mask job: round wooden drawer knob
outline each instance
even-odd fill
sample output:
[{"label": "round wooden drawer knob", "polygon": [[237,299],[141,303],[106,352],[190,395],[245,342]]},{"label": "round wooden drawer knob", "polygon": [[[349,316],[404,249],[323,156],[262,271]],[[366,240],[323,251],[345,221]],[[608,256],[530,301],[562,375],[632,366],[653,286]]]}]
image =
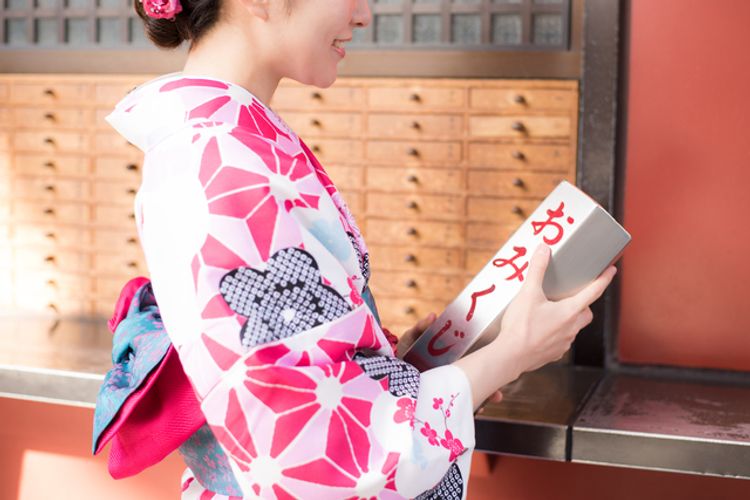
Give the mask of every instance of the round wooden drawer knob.
[{"label": "round wooden drawer knob", "polygon": [[55,114],[50,112],[48,112],[44,114],[44,119],[50,122],[56,122],[57,120]]},{"label": "round wooden drawer knob", "polygon": [[46,236],[44,237],[51,240],[55,240],[56,238],[56,234],[53,232],[46,232],[44,236]]},{"label": "round wooden drawer knob", "polygon": [[525,105],[527,102],[525,96],[521,94],[516,94],[513,99],[513,100],[516,104]]},{"label": "round wooden drawer knob", "polygon": [[322,128],[322,124],[320,120],[313,118],[310,122],[311,126],[318,128]]},{"label": "round wooden drawer knob", "polygon": [[48,263],[53,264],[56,262],[56,258],[52,255],[49,255],[44,258],[44,261]]},{"label": "round wooden drawer knob", "polygon": [[408,315],[412,315],[416,314],[416,309],[412,306],[406,306],[408,307],[404,308],[404,313]]},{"label": "round wooden drawer knob", "polygon": [[522,161],[526,159],[526,158],[525,154],[522,151],[518,150],[514,150],[512,154],[513,159],[519,160]]},{"label": "round wooden drawer knob", "polygon": [[318,101],[322,101],[323,97],[321,93],[319,92],[314,92],[311,94],[311,98],[314,100]]},{"label": "round wooden drawer knob", "polygon": [[417,259],[417,257],[413,254],[407,254],[404,258],[404,262],[411,263],[416,263]]},{"label": "round wooden drawer knob", "polygon": [[43,189],[48,192],[53,192],[56,190],[55,186],[51,184],[46,184]]},{"label": "round wooden drawer knob", "polygon": [[408,288],[417,288],[418,285],[416,281],[412,279],[410,279],[405,282],[405,286]]},{"label": "round wooden drawer knob", "polygon": [[412,93],[409,98],[412,102],[418,103],[422,101],[421,96],[417,93]]},{"label": "round wooden drawer knob", "polygon": [[46,281],[46,285],[50,287],[50,288],[57,289],[58,287],[58,286],[57,282],[53,279],[49,279]]},{"label": "round wooden drawer knob", "polygon": [[53,89],[49,88],[48,88],[43,91],[43,93],[44,95],[50,97],[55,97],[55,93]]},{"label": "round wooden drawer knob", "polygon": [[417,202],[413,200],[407,203],[407,208],[414,210],[418,210],[419,208],[419,206]]},{"label": "round wooden drawer knob", "polygon": [[135,218],[135,216],[133,212],[131,212],[128,214],[128,218],[134,220]]},{"label": "round wooden drawer knob", "polygon": [[55,140],[51,137],[45,137],[43,141],[45,144],[50,145],[55,145]]},{"label": "round wooden drawer knob", "polygon": [[321,151],[321,147],[318,145],[313,145],[311,148],[311,150],[315,153],[320,153]]},{"label": "round wooden drawer knob", "polygon": [[135,237],[128,237],[126,241],[127,244],[133,244],[131,245],[137,244],[137,238]]},{"label": "round wooden drawer knob", "polygon": [[127,194],[130,195],[135,195],[137,191],[136,190],[135,188],[128,188],[126,191]]},{"label": "round wooden drawer knob", "polygon": [[46,307],[48,311],[49,311],[55,314],[59,314],[59,308],[53,303],[48,303]]},{"label": "round wooden drawer knob", "polygon": [[419,180],[417,176],[413,174],[412,174],[407,177],[407,181],[411,183],[416,184],[420,181]]},{"label": "round wooden drawer knob", "polygon": [[138,165],[134,163],[131,163],[126,165],[126,169],[132,171],[137,171],[138,169]]},{"label": "round wooden drawer knob", "polygon": [[513,206],[513,208],[511,210],[513,214],[517,215],[522,216],[524,213],[523,209],[519,206]]},{"label": "round wooden drawer knob", "polygon": [[127,267],[132,268],[137,268],[138,266],[137,262],[133,261],[128,261],[126,264]]},{"label": "round wooden drawer knob", "polygon": [[522,179],[520,178],[515,178],[512,182],[513,186],[520,188],[524,187],[524,183]]},{"label": "round wooden drawer knob", "polygon": [[46,215],[55,215],[55,211],[54,208],[48,207],[43,210],[43,213]]},{"label": "round wooden drawer knob", "polygon": [[422,129],[422,127],[420,123],[416,121],[415,121],[411,123],[411,128],[418,131]]},{"label": "round wooden drawer knob", "polygon": [[47,161],[43,163],[43,165],[44,167],[51,170],[56,170],[56,166],[54,162],[52,161]]},{"label": "round wooden drawer knob", "polygon": [[525,132],[526,128],[522,121],[514,121],[511,125],[511,129],[514,131],[519,132]]},{"label": "round wooden drawer knob", "polygon": [[410,156],[415,157],[415,158],[420,156],[420,155],[419,151],[415,148],[410,148],[407,150],[407,154]]},{"label": "round wooden drawer knob", "polygon": [[417,228],[411,227],[407,230],[407,235],[412,236],[417,236],[418,234]]}]

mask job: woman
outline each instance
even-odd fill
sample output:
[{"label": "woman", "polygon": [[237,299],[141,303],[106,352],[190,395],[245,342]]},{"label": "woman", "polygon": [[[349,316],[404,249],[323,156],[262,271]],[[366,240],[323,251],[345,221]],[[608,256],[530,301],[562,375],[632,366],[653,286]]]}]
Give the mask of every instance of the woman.
[{"label": "woman", "polygon": [[[266,498],[465,498],[474,433],[473,411],[496,391],[522,374],[561,357],[580,329],[591,321],[590,304],[599,297],[614,275],[614,267],[573,298],[549,303],[540,289],[550,250],[541,246],[534,256],[524,288],[505,314],[501,333],[494,342],[451,365],[420,372],[395,356],[367,286],[369,272],[367,248],[344,201],[310,150],[267,105],[282,77],[319,87],[331,86],[354,29],[366,26],[372,19],[366,0],[160,0],[143,0],[135,6],[145,22],[148,36],[160,47],[174,47],[188,39],[191,48],[183,71],[147,82],[130,93],[107,119],[118,131],[145,152],[143,181],[136,198],[136,221],[161,317],[208,424],[186,455],[193,458],[183,480],[183,498],[261,497]],[[412,330],[419,334],[433,315]]]}]

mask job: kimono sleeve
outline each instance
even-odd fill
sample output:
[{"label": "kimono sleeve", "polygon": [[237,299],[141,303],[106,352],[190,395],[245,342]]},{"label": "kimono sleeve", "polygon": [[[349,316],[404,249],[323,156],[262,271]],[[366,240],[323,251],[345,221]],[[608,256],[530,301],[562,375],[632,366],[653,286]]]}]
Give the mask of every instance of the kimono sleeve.
[{"label": "kimono sleeve", "polygon": [[228,456],[237,482],[246,495],[274,498],[465,498],[474,432],[471,392],[465,373],[449,365],[423,372],[394,357],[386,337],[361,295],[356,253],[337,210],[303,151],[294,151],[239,129],[202,130],[198,139],[172,140],[147,154],[144,169],[144,182],[137,199],[137,223],[161,316],[213,433]]}]

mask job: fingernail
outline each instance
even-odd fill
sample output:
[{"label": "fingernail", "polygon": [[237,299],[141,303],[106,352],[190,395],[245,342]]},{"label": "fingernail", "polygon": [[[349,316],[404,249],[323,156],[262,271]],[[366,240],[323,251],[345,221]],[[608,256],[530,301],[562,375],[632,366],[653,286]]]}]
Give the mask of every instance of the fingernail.
[{"label": "fingernail", "polygon": [[537,248],[537,252],[541,255],[545,255],[546,254],[550,251],[550,247],[544,244],[540,244]]}]

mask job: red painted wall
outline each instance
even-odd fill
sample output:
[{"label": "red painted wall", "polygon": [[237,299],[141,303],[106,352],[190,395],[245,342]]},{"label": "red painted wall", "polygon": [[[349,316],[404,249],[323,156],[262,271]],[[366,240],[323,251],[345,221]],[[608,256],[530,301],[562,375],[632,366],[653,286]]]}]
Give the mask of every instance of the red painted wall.
[{"label": "red painted wall", "polygon": [[750,371],[750,143],[750,3],[746,0],[632,0],[624,211],[624,223],[634,237],[622,260],[622,285],[619,353],[621,361]]}]

